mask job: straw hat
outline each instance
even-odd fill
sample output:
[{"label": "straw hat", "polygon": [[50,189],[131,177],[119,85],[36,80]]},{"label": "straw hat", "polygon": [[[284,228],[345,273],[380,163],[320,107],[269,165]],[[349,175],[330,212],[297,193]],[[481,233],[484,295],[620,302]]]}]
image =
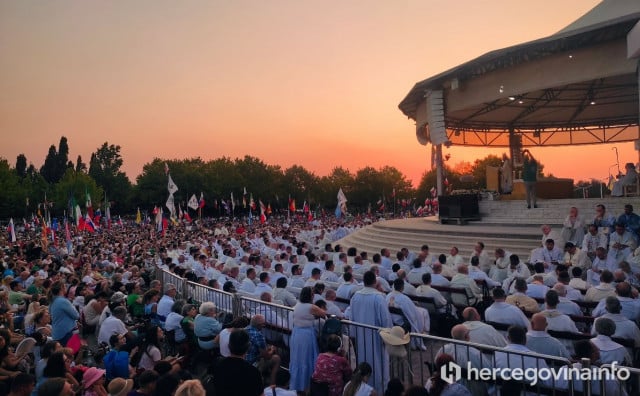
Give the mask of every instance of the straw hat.
[{"label": "straw hat", "polygon": [[103,376],[104,376],[106,372],[104,369],[100,369],[95,367],[91,367],[85,371],[83,375],[83,385],[86,390],[90,387]]},{"label": "straw hat", "polygon": [[379,333],[384,342],[388,345],[394,346],[407,345],[410,341],[410,334],[405,332],[403,328],[399,326],[395,326],[390,329],[383,329],[379,330]]},{"label": "straw hat", "polygon": [[134,382],[132,379],[126,379],[117,377],[110,382],[108,386],[108,391],[109,395],[114,396],[124,396],[128,394],[133,388]]}]

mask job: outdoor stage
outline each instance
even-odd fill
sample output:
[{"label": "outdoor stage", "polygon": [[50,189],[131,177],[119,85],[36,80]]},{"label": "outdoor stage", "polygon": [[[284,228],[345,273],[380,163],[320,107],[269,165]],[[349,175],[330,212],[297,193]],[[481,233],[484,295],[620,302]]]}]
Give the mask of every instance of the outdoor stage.
[{"label": "outdoor stage", "polygon": [[538,209],[526,209],[525,201],[503,200],[490,201],[485,199],[479,203],[482,220],[467,223],[466,225],[440,224],[437,216],[381,221],[368,226],[336,242],[346,248],[354,246],[360,251],[367,251],[370,256],[384,248],[390,248],[393,256],[401,247],[406,247],[413,251],[419,251],[422,244],[427,244],[433,254],[448,254],[451,246],[457,246],[464,257],[468,258],[476,242],[481,240],[490,256],[496,248],[500,247],[518,255],[524,259],[528,258],[531,250],[539,246],[541,239],[540,224],[550,224],[558,231],[571,206],[577,207],[581,216],[590,219],[594,216],[594,206],[600,203],[604,204],[608,212],[618,215],[622,213],[625,204],[630,203],[640,214],[640,197],[625,198],[538,200]]}]

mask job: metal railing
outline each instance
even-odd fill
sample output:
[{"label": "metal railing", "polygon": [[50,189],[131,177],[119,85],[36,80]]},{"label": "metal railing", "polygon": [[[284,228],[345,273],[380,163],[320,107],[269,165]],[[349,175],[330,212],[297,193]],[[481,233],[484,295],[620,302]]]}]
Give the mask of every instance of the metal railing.
[{"label": "metal railing", "polygon": [[[423,334],[410,333],[411,342],[404,346],[390,348],[383,343],[379,333],[382,328],[341,319],[342,326],[343,348],[352,367],[365,360],[373,367],[372,386],[382,395],[389,378],[400,378],[404,384],[425,385],[434,373],[436,358],[440,353],[449,353],[462,368],[461,376],[466,374],[468,368],[480,370],[509,367],[526,369],[531,368],[538,372],[544,369],[553,369],[587,367],[588,360],[581,363],[575,363],[560,357],[520,351]],[[289,339],[293,329],[292,308],[259,300],[251,296],[229,293],[196,283],[187,281],[165,270],[157,269],[156,279],[175,284],[183,298],[199,302],[210,301],[215,303],[219,311],[249,317],[258,314],[264,315],[267,323],[264,334],[269,343],[276,345],[284,356],[289,356]],[[461,382],[475,395],[498,395],[506,389],[536,395],[609,395],[640,394],[640,369],[625,367],[630,377],[623,382],[609,381],[587,381],[580,377],[565,381],[554,377],[541,379],[532,385],[522,381],[500,379],[493,381],[463,378]],[[324,319],[319,319],[317,323],[317,335],[321,335]]]}]

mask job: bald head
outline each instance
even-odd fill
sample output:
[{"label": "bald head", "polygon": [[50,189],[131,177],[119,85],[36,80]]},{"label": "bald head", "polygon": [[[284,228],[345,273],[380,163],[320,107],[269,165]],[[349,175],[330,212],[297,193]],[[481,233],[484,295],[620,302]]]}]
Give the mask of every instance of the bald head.
[{"label": "bald head", "polygon": [[545,316],[541,313],[537,313],[532,316],[531,321],[531,326],[532,330],[539,331],[545,331],[547,326],[547,321]]},{"label": "bald head", "polygon": [[397,272],[397,278],[403,280],[406,278],[406,274],[405,270],[401,269],[400,268]]},{"label": "bald head", "polygon": [[467,341],[469,341],[469,333],[470,333],[469,329],[465,326],[461,324],[454,326],[451,331],[451,337],[456,340]]},{"label": "bald head", "polygon": [[460,264],[458,267],[458,272],[462,274],[468,274],[468,266],[465,264]]}]

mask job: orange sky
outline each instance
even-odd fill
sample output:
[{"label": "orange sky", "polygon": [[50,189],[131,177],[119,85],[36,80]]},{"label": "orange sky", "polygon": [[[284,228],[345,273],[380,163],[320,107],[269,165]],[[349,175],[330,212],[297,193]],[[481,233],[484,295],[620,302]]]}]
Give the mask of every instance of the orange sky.
[{"label": "orange sky", "polygon": [[[297,163],[322,176],[339,164],[354,171],[365,166],[394,165],[416,183],[429,165],[427,148],[416,143],[414,122],[406,119],[396,106],[414,83],[486,52],[552,34],[573,21],[597,4],[596,0],[529,1],[477,0],[368,0],[332,1],[262,0],[206,1],[142,0],[134,1],[0,1],[0,155],[14,164],[18,153],[25,153],[29,161],[41,167],[50,144],[57,143],[61,135],[68,136],[72,161],[80,153],[85,161],[103,141],[121,145],[125,171],[133,179],[153,157],[174,158],[252,155],[285,168]],[[612,146],[583,146],[578,148],[532,149],[553,175],[578,179],[608,176],[608,166],[616,162]],[[471,161],[490,152],[485,149],[451,148],[451,162]],[[638,160],[632,143],[618,145],[621,163]]]}]

